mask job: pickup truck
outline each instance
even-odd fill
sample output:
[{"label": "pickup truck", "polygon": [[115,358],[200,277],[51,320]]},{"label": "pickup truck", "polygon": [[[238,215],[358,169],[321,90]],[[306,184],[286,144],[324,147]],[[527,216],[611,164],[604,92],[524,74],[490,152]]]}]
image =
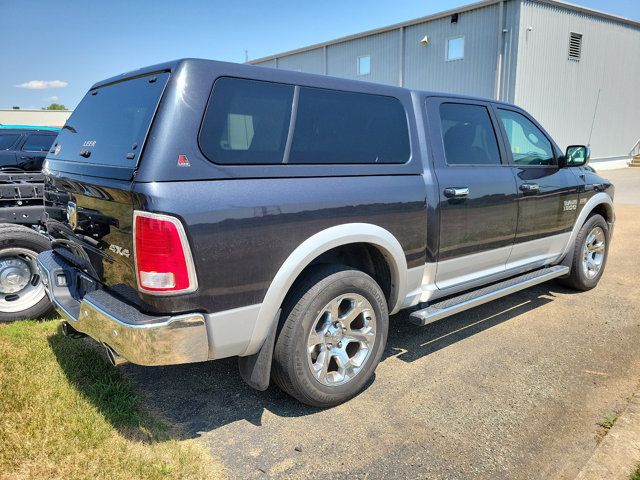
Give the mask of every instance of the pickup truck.
[{"label": "pickup truck", "polygon": [[148,366],[198,362],[238,356],[240,376],[256,389],[265,390],[271,381],[305,404],[326,408],[350,399],[369,382],[385,348],[390,315],[408,308],[407,319],[421,326],[553,278],[583,292],[596,286],[603,273],[614,224],[613,186],[588,166],[589,148],[576,144],[563,152],[531,115],[516,106],[487,99],[427,92],[267,68],[186,58],[103,80],[91,87],[55,141],[44,166],[46,227],[54,248],[38,255],[38,266],[50,299],[64,318],[63,331],[76,338],[87,334],[102,344],[114,365],[125,361]]},{"label": "pickup truck", "polygon": [[40,171],[46,156],[60,129],[52,127],[20,125],[0,125],[0,322],[40,317],[52,309],[40,280],[36,263],[37,254],[51,247],[46,237],[40,233],[43,210],[43,177]]}]

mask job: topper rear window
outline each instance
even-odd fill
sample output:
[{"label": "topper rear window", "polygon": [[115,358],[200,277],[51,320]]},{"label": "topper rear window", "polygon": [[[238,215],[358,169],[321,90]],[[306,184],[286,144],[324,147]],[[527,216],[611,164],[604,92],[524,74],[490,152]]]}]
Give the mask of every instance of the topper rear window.
[{"label": "topper rear window", "polygon": [[168,71],[131,79],[97,88],[88,92],[75,110],[58,136],[56,142],[60,147],[57,154],[50,153],[48,157],[53,159],[123,167],[135,167],[152,120],[169,76]]}]

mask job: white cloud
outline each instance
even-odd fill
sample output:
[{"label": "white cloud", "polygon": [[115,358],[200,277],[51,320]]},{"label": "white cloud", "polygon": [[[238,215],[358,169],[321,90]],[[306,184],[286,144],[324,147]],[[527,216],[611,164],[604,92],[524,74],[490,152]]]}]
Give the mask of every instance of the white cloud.
[{"label": "white cloud", "polygon": [[57,80],[44,81],[46,80],[33,80],[17,85],[14,87],[21,88],[38,90],[40,89],[59,88],[63,88],[67,86],[69,82]]},{"label": "white cloud", "polygon": [[44,101],[57,102],[59,99],[59,97],[54,95],[54,96],[47,97],[43,99]]}]

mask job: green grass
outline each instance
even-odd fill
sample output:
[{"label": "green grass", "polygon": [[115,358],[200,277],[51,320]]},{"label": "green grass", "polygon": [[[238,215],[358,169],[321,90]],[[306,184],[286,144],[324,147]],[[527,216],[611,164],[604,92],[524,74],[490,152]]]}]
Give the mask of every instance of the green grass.
[{"label": "green grass", "polygon": [[630,478],[630,480],[640,480],[640,465],[639,463],[635,470],[631,473]]},{"label": "green grass", "polygon": [[142,408],[132,385],[86,341],[65,339],[59,331],[59,321],[52,320],[44,322],[25,321],[0,326],[0,479],[108,479],[166,479],[219,478],[224,476],[224,469],[210,459],[202,447],[191,440],[181,441],[173,439],[169,428]]},{"label": "green grass", "polygon": [[601,427],[607,432],[613,427],[619,416],[620,415],[616,413],[614,414],[608,415],[604,417],[597,424]]}]

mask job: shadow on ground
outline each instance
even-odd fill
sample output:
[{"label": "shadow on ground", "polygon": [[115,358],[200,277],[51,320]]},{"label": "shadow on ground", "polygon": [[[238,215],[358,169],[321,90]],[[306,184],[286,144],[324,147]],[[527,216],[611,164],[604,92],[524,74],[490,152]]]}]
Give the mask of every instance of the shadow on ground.
[{"label": "shadow on ground", "polygon": [[[139,403],[170,425],[170,438],[193,438],[233,422],[244,420],[260,427],[265,410],[280,417],[297,417],[317,413],[318,409],[305,406],[288,396],[272,385],[266,392],[255,391],[245,384],[239,376],[236,357],[217,361],[164,367],[145,367],[129,364],[119,367],[133,385]],[[403,312],[391,317],[387,345],[382,361],[392,357],[408,362],[412,362],[469,337],[553,301],[555,294],[572,292],[556,284],[543,284],[423,327],[408,323],[408,312]],[[103,372],[103,365],[78,367],[78,361],[92,361],[86,354],[87,341],[66,339],[59,334],[51,338],[50,343],[69,379],[106,417],[117,428],[126,436],[130,436],[130,428],[122,423],[118,415],[118,406],[110,396],[119,393],[95,384],[112,380],[109,372]],[[98,376],[94,372],[89,380],[83,377],[93,368],[101,370]],[[76,349],[75,355],[70,355],[70,349]]]}]

